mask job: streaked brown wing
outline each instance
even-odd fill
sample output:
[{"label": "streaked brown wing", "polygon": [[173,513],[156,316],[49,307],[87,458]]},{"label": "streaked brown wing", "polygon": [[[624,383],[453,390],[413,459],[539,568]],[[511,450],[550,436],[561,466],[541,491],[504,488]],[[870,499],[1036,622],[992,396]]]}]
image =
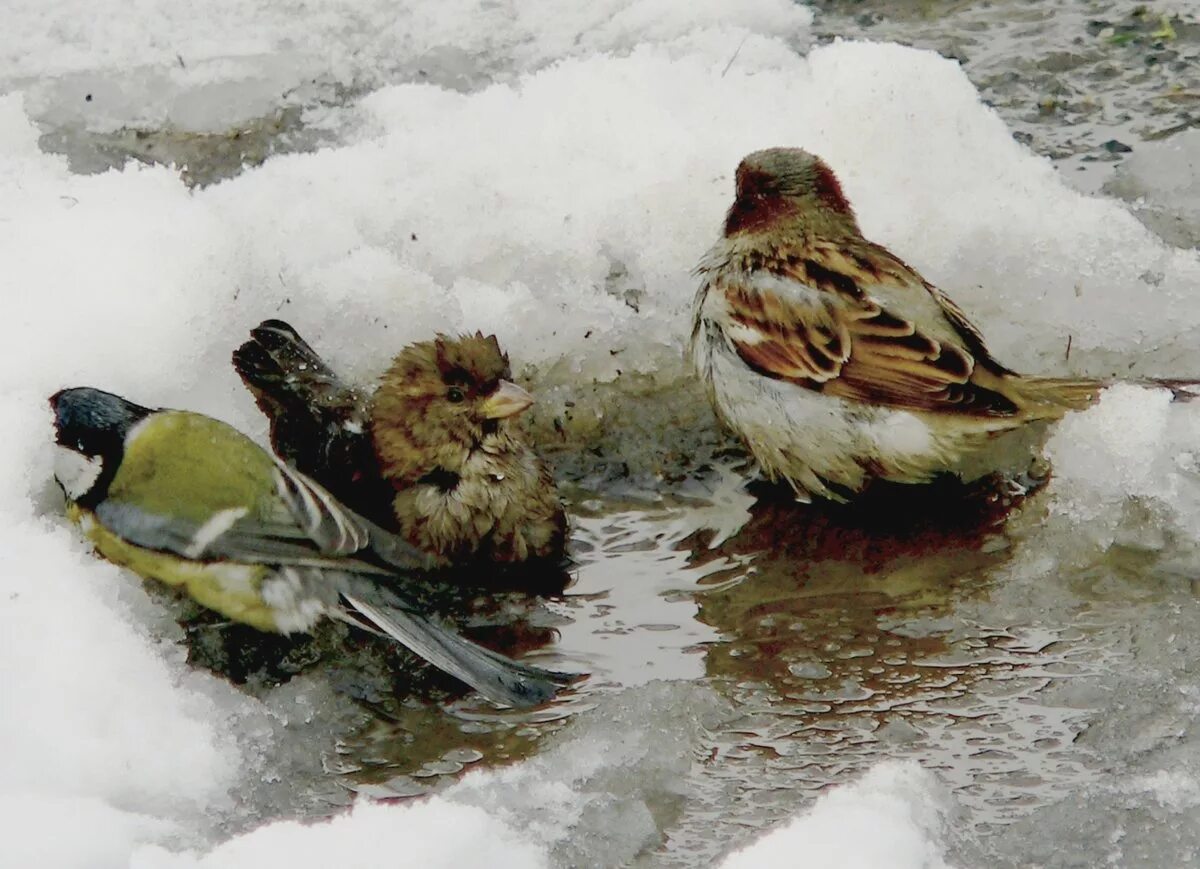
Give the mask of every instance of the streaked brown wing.
[{"label": "streaked brown wing", "polygon": [[868,293],[873,285],[906,286],[911,292],[927,294],[936,304],[946,322],[956,333],[961,344],[972,356],[977,364],[997,374],[1009,374],[1013,373],[994,359],[987,348],[983,335],[958,304],[937,287],[925,280],[910,266],[882,246],[863,240],[852,257],[855,266],[870,265],[863,272],[863,285]]},{"label": "streaked brown wing", "polygon": [[850,355],[851,339],[846,324],[833,308],[823,304],[799,305],[785,300],[773,293],[761,293],[740,285],[724,287],[735,347],[746,363],[767,376],[799,382],[822,384],[837,377]]},{"label": "streaked brown wing", "polygon": [[[1010,416],[1019,410],[1007,397],[974,381],[977,361],[963,348],[935,340],[923,334],[907,321],[900,321],[881,309],[877,315],[857,321],[868,334],[851,327],[853,342],[851,355],[839,378],[824,385],[824,391],[829,394],[906,409],[951,412],[990,416]],[[877,320],[886,319],[887,323],[904,322],[905,334],[878,334]]]},{"label": "streaked brown wing", "polygon": [[[831,260],[825,257],[816,276],[802,259],[788,264],[788,278],[820,291],[811,303],[783,298],[777,293],[761,293],[740,283],[722,286],[731,323],[730,338],[741,359],[757,373],[839,397],[911,410],[935,411],[1006,417],[1017,412],[1016,405],[1002,394],[976,381],[976,358],[965,347],[921,333],[913,322],[885,309],[868,295],[870,283],[888,276],[865,273],[842,257],[836,280],[829,279]],[[856,292],[845,291],[846,281],[852,281]],[[923,283],[913,289],[924,293]]]}]

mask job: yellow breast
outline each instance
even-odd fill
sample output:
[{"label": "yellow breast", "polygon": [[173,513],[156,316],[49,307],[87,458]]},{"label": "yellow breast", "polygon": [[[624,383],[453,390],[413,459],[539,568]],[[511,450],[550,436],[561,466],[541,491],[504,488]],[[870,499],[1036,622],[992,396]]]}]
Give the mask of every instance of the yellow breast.
[{"label": "yellow breast", "polygon": [[67,514],[76,523],[104,558],[132,570],[144,578],[153,579],[181,589],[201,604],[231,619],[267,632],[279,632],[273,610],[262,598],[260,586],[271,570],[263,565],[188,560],[172,554],[133,545],[106,529],[89,510],[70,503]]}]

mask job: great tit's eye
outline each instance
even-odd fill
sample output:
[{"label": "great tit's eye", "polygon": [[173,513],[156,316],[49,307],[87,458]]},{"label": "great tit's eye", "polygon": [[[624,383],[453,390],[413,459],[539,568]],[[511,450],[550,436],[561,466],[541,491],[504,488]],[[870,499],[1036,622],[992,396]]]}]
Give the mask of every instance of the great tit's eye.
[{"label": "great tit's eye", "polygon": [[463,401],[465,397],[464,393],[459,387],[450,387],[447,393],[448,400],[454,403],[459,403]]}]

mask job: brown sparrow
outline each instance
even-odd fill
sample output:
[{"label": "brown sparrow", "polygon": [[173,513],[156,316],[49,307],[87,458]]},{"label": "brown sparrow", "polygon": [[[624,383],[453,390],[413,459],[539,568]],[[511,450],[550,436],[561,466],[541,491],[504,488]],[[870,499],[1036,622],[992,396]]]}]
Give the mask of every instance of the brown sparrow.
[{"label": "brown sparrow", "polygon": [[568,527],[550,469],[509,421],[534,403],[531,395],[511,381],[509,362],[494,336],[465,335],[415,343],[401,350],[373,392],[344,383],[287,322],[268,319],[252,330],[250,339],[233,353],[233,364],[271,423],[271,442],[278,455],[331,491],[341,501],[448,565],[484,562],[561,561]]},{"label": "brown sparrow", "polygon": [[[702,280],[694,302],[691,355],[718,417],[742,438],[768,478],[786,480],[802,502],[818,497],[845,502],[874,479],[921,484],[946,471],[969,479],[995,469],[991,452],[1005,440],[996,436],[1091,405],[1105,381],[1025,376],[1012,371],[990,356],[981,333],[954,302],[888,249],[865,239],[835,174],[821,159],[800,149],[774,148],[749,154],[736,169],[736,197],[726,216],[723,235],[696,269]],[[1187,382],[1156,382],[1172,389]]]}]

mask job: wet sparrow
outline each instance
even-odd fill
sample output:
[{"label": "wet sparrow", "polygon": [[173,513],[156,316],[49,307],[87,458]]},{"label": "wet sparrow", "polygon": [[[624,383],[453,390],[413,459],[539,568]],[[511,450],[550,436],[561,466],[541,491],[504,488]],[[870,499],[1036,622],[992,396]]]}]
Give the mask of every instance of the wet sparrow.
[{"label": "wet sparrow", "polygon": [[494,336],[439,337],[407,346],[398,354],[373,393],[343,382],[287,323],[267,319],[252,331],[250,339],[233,353],[234,366],[271,422],[271,443],[279,455],[324,486],[350,507],[399,533],[413,545],[452,566],[475,561],[513,562],[558,561],[563,557],[567,525],[550,469],[509,421],[534,403],[531,395],[510,381],[510,365]]},{"label": "wet sparrow", "polygon": [[691,354],[718,416],[743,439],[768,478],[786,480],[802,502],[817,497],[843,501],[858,493],[873,479],[920,484],[945,471],[968,478],[993,470],[992,451],[1004,442],[995,436],[1090,405],[1105,384],[1099,380],[1022,376],[990,356],[982,335],[953,301],[890,251],[865,239],[834,173],[821,159],[798,149],[776,148],[749,154],[737,168],[735,196],[720,239],[697,268],[702,282],[695,299]]}]

